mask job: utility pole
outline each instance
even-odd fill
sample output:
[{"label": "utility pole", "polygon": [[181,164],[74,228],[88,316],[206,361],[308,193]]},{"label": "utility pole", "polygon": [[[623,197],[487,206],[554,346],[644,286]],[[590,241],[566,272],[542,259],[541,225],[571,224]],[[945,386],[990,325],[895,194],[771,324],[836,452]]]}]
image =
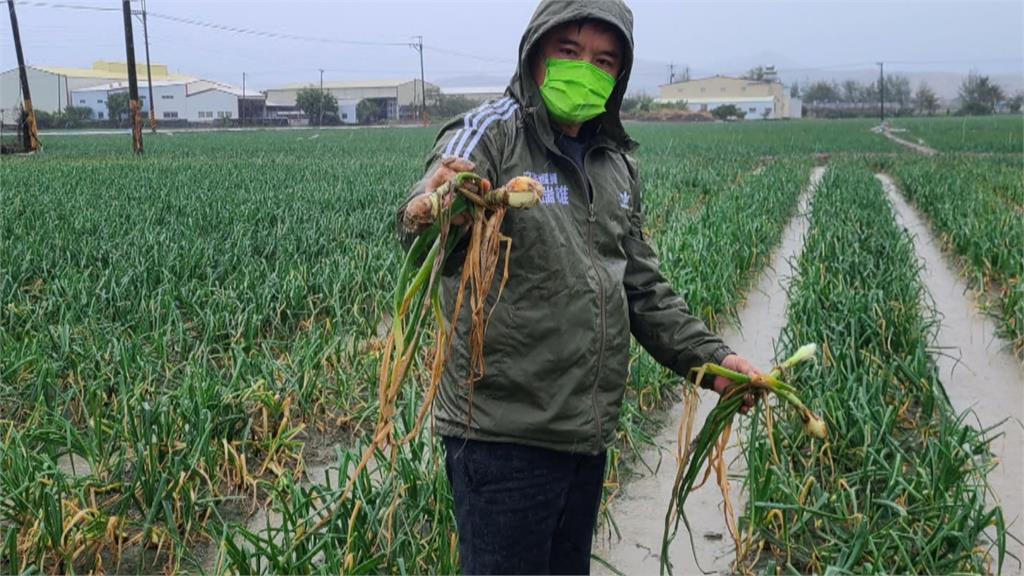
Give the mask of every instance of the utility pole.
[{"label": "utility pole", "polygon": [[884,125],[885,116],[884,109],[884,98],[885,94],[884,77],[884,62],[877,62],[880,68],[879,86],[880,96],[880,123]]},{"label": "utility pole", "polygon": [[57,101],[57,105],[58,111],[57,109],[58,116],[61,112],[61,79],[59,73],[57,76],[57,89],[58,87],[57,96],[58,96]]},{"label": "utility pole", "polygon": [[132,29],[132,15],[130,0],[123,0],[123,14],[125,33],[130,106],[132,121],[133,152],[140,156],[143,152],[142,129],[137,75],[134,51],[134,45]]},{"label": "utility pole", "polygon": [[146,4],[145,0],[142,0],[142,19],[144,30],[148,87],[149,113],[151,132],[156,134],[156,129],[155,104],[153,94],[152,78],[150,60],[150,54],[148,38],[148,30]]},{"label": "utility pole", "polygon": [[675,66],[674,64],[670,64],[668,65],[669,71],[669,84],[673,84],[675,80]]},{"label": "utility pole", "polygon": [[39,141],[36,120],[32,104],[26,69],[16,14],[13,0],[8,0],[8,4],[14,41],[19,68],[19,74],[23,99],[23,104],[25,115],[25,122],[21,127],[23,150],[28,151],[38,151],[41,146]]},{"label": "utility pole", "polygon": [[427,123],[426,116],[426,110],[425,93],[426,89],[425,84],[423,50],[423,35],[418,35],[413,37],[418,41],[414,44],[410,44],[411,47],[418,51],[419,55],[421,78],[420,76],[421,84],[420,119],[422,123],[425,127]]},{"label": "utility pole", "polygon": [[244,128],[245,122],[245,116],[246,94],[246,74],[244,71],[242,74],[242,97],[240,109],[240,123]]},{"label": "utility pole", "polygon": [[323,90],[323,76],[324,70],[319,68],[320,78],[320,94],[319,96],[320,100],[318,108],[319,108],[319,114],[318,127],[322,126],[322,122],[324,110],[325,99]]}]

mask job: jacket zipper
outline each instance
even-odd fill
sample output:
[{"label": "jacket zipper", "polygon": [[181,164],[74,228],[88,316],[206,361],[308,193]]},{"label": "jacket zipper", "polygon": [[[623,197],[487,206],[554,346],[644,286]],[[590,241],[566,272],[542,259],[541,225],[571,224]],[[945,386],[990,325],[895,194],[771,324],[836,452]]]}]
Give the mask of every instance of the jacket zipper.
[{"label": "jacket zipper", "polygon": [[593,228],[596,221],[596,212],[592,185],[585,172],[586,160],[595,148],[591,148],[584,154],[582,169],[570,160],[586,189],[588,196],[588,254],[596,277],[598,281],[599,305],[599,311],[601,331],[598,361],[591,396],[597,434],[594,443],[595,452],[600,452],[603,439],[603,435],[601,419],[597,401],[597,393],[600,380],[600,375],[603,368],[603,359],[605,352],[607,327],[606,322],[606,308],[603,280],[594,255]]}]

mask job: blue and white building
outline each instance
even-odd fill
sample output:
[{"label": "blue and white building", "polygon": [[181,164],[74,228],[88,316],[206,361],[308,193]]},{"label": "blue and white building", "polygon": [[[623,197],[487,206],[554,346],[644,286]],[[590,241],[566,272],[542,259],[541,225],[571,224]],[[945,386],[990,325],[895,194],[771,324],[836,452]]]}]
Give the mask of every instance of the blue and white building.
[{"label": "blue and white building", "polygon": [[[185,81],[153,81],[154,110],[157,120],[183,120],[196,123],[211,123],[220,120],[235,119],[239,118],[239,103],[243,96],[242,91],[232,86],[205,80]],[[72,106],[86,107],[92,110],[92,118],[98,120],[108,119],[107,99],[113,94],[128,91],[128,84],[125,80],[72,91]],[[140,81],[139,92],[143,115],[149,117],[148,84]],[[263,95],[253,92],[244,95],[246,99],[262,99]]]}]

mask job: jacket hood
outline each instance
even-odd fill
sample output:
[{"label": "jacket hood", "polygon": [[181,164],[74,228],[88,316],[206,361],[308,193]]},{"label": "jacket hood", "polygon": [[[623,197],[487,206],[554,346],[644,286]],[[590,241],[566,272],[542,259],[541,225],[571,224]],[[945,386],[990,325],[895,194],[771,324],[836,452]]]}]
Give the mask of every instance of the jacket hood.
[{"label": "jacket hood", "polygon": [[532,74],[529,62],[530,54],[545,33],[558,26],[571,21],[586,19],[597,19],[612,25],[620,32],[623,42],[623,68],[613,91],[606,104],[606,112],[590,122],[598,122],[600,127],[598,132],[622,148],[631,149],[635,144],[627,135],[620,119],[620,108],[628,83],[633,63],[634,42],[633,37],[633,15],[628,6],[621,0],[541,0],[521,39],[517,69],[509,85],[509,91],[523,106],[533,118],[542,139],[553,142],[553,134],[540,93]]}]

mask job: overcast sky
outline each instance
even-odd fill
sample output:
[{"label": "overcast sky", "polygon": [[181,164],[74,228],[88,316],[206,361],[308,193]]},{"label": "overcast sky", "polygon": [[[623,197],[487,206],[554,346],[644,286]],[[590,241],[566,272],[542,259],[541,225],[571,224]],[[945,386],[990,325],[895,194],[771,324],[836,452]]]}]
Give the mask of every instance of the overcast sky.
[{"label": "overcast sky", "polygon": [[[263,88],[294,81],[318,81],[321,67],[327,79],[375,79],[419,76],[417,52],[403,44],[422,33],[427,80],[454,82],[464,78],[492,77],[503,83],[513,71],[520,36],[534,9],[534,1],[414,2],[183,0],[147,0],[152,60],[182,73],[240,85],[242,72],[247,73],[249,87]],[[845,70],[872,68],[881,59],[889,70],[965,72],[973,68],[988,73],[1021,75],[1024,68],[1024,2],[936,1],[896,2],[833,1],[797,2],[697,2],[633,0],[639,64],[633,85],[655,86],[668,80],[667,64],[689,65],[695,73],[738,73],[755,64],[776,64],[787,78],[804,77],[808,71],[833,72],[840,78]],[[18,1],[18,15],[28,64],[87,67],[96,59],[125,60],[120,2],[112,0]],[[220,30],[165,19],[161,15],[259,31],[326,39],[322,41],[275,38]],[[16,66],[9,18],[0,16],[0,63],[4,70]],[[136,28],[137,57],[144,62],[140,24]],[[396,43],[391,46],[343,45],[343,41]],[[113,8],[109,11],[60,8],[68,5]]]}]

